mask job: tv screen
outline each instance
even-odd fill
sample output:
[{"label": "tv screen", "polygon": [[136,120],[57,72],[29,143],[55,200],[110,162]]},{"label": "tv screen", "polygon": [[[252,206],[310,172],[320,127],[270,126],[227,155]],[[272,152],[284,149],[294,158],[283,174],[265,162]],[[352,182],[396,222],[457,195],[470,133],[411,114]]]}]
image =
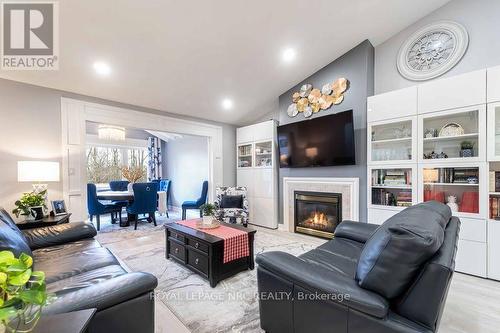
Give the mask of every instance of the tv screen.
[{"label": "tv screen", "polygon": [[344,112],[280,126],[278,126],[278,140],[280,167],[285,168],[312,167],[346,165],[351,165],[355,164],[355,151],[353,117],[353,112],[350,110]]}]

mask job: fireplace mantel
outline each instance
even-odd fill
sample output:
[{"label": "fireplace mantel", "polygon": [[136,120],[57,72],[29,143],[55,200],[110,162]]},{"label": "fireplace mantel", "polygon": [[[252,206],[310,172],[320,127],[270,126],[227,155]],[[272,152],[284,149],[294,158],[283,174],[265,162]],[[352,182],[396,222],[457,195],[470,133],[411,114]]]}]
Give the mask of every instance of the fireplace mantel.
[{"label": "fireplace mantel", "polygon": [[283,223],[279,225],[279,229],[291,232],[294,232],[294,204],[295,200],[294,191],[306,191],[332,193],[342,193],[342,216],[344,220],[351,220],[358,221],[359,217],[359,178],[315,177],[283,177]]}]

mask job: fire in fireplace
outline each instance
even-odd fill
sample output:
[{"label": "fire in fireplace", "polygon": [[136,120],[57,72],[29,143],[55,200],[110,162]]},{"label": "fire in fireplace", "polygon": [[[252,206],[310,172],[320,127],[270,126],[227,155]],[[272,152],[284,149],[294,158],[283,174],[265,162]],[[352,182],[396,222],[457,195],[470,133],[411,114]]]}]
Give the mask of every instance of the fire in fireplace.
[{"label": "fire in fireplace", "polygon": [[340,193],[307,192],[303,191],[295,191],[295,232],[302,233],[325,238],[331,239],[337,226],[342,221],[341,210],[342,197]]}]

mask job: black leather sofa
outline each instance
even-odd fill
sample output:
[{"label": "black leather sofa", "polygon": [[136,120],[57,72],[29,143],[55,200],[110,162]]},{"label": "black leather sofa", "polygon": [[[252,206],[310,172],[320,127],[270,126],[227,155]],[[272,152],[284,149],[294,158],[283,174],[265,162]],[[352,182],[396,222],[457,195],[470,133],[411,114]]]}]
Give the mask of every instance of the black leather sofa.
[{"label": "black leather sofa", "polygon": [[153,292],[157,284],[157,279],[149,273],[137,272],[128,272],[119,262],[108,249],[104,248],[93,238],[96,234],[95,228],[89,223],[80,222],[20,231],[6,211],[0,208],[0,250],[11,250],[16,256],[23,252],[32,256],[34,260],[34,269],[45,272],[48,292],[54,293],[58,298],[43,310],[43,314],[56,314],[90,308],[98,308],[89,325],[88,333],[107,332],[154,332],[154,301]]},{"label": "black leather sofa", "polygon": [[459,219],[451,216],[451,211],[447,206],[436,202],[427,202],[406,209],[389,219],[381,226],[356,222],[343,222],[337,227],[334,239],[298,257],[282,252],[267,252],[256,256],[261,326],[267,333],[291,332],[300,333],[305,332],[356,333],[437,332],[453,272],[460,224]]}]

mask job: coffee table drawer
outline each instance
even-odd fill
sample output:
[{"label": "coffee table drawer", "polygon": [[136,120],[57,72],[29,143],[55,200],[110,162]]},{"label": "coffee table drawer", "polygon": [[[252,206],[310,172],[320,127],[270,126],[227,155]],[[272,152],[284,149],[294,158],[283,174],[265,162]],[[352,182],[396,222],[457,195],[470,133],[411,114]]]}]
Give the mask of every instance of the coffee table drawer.
[{"label": "coffee table drawer", "polygon": [[170,240],[169,242],[168,240],[169,251],[170,255],[171,255],[183,261],[184,263],[186,260],[186,250],[184,246],[174,241]]},{"label": "coffee table drawer", "polygon": [[185,239],[184,235],[183,235],[179,233],[173,232],[175,231],[170,231],[170,237],[173,239],[177,240],[182,243],[184,243]]},{"label": "coffee table drawer", "polygon": [[188,250],[187,253],[187,258],[188,256],[187,263],[188,265],[194,268],[205,275],[208,276],[208,257],[198,252],[192,250]]},{"label": "coffee table drawer", "polygon": [[205,253],[208,254],[208,245],[195,239],[189,238],[188,236],[187,240],[187,244],[192,247]]}]

